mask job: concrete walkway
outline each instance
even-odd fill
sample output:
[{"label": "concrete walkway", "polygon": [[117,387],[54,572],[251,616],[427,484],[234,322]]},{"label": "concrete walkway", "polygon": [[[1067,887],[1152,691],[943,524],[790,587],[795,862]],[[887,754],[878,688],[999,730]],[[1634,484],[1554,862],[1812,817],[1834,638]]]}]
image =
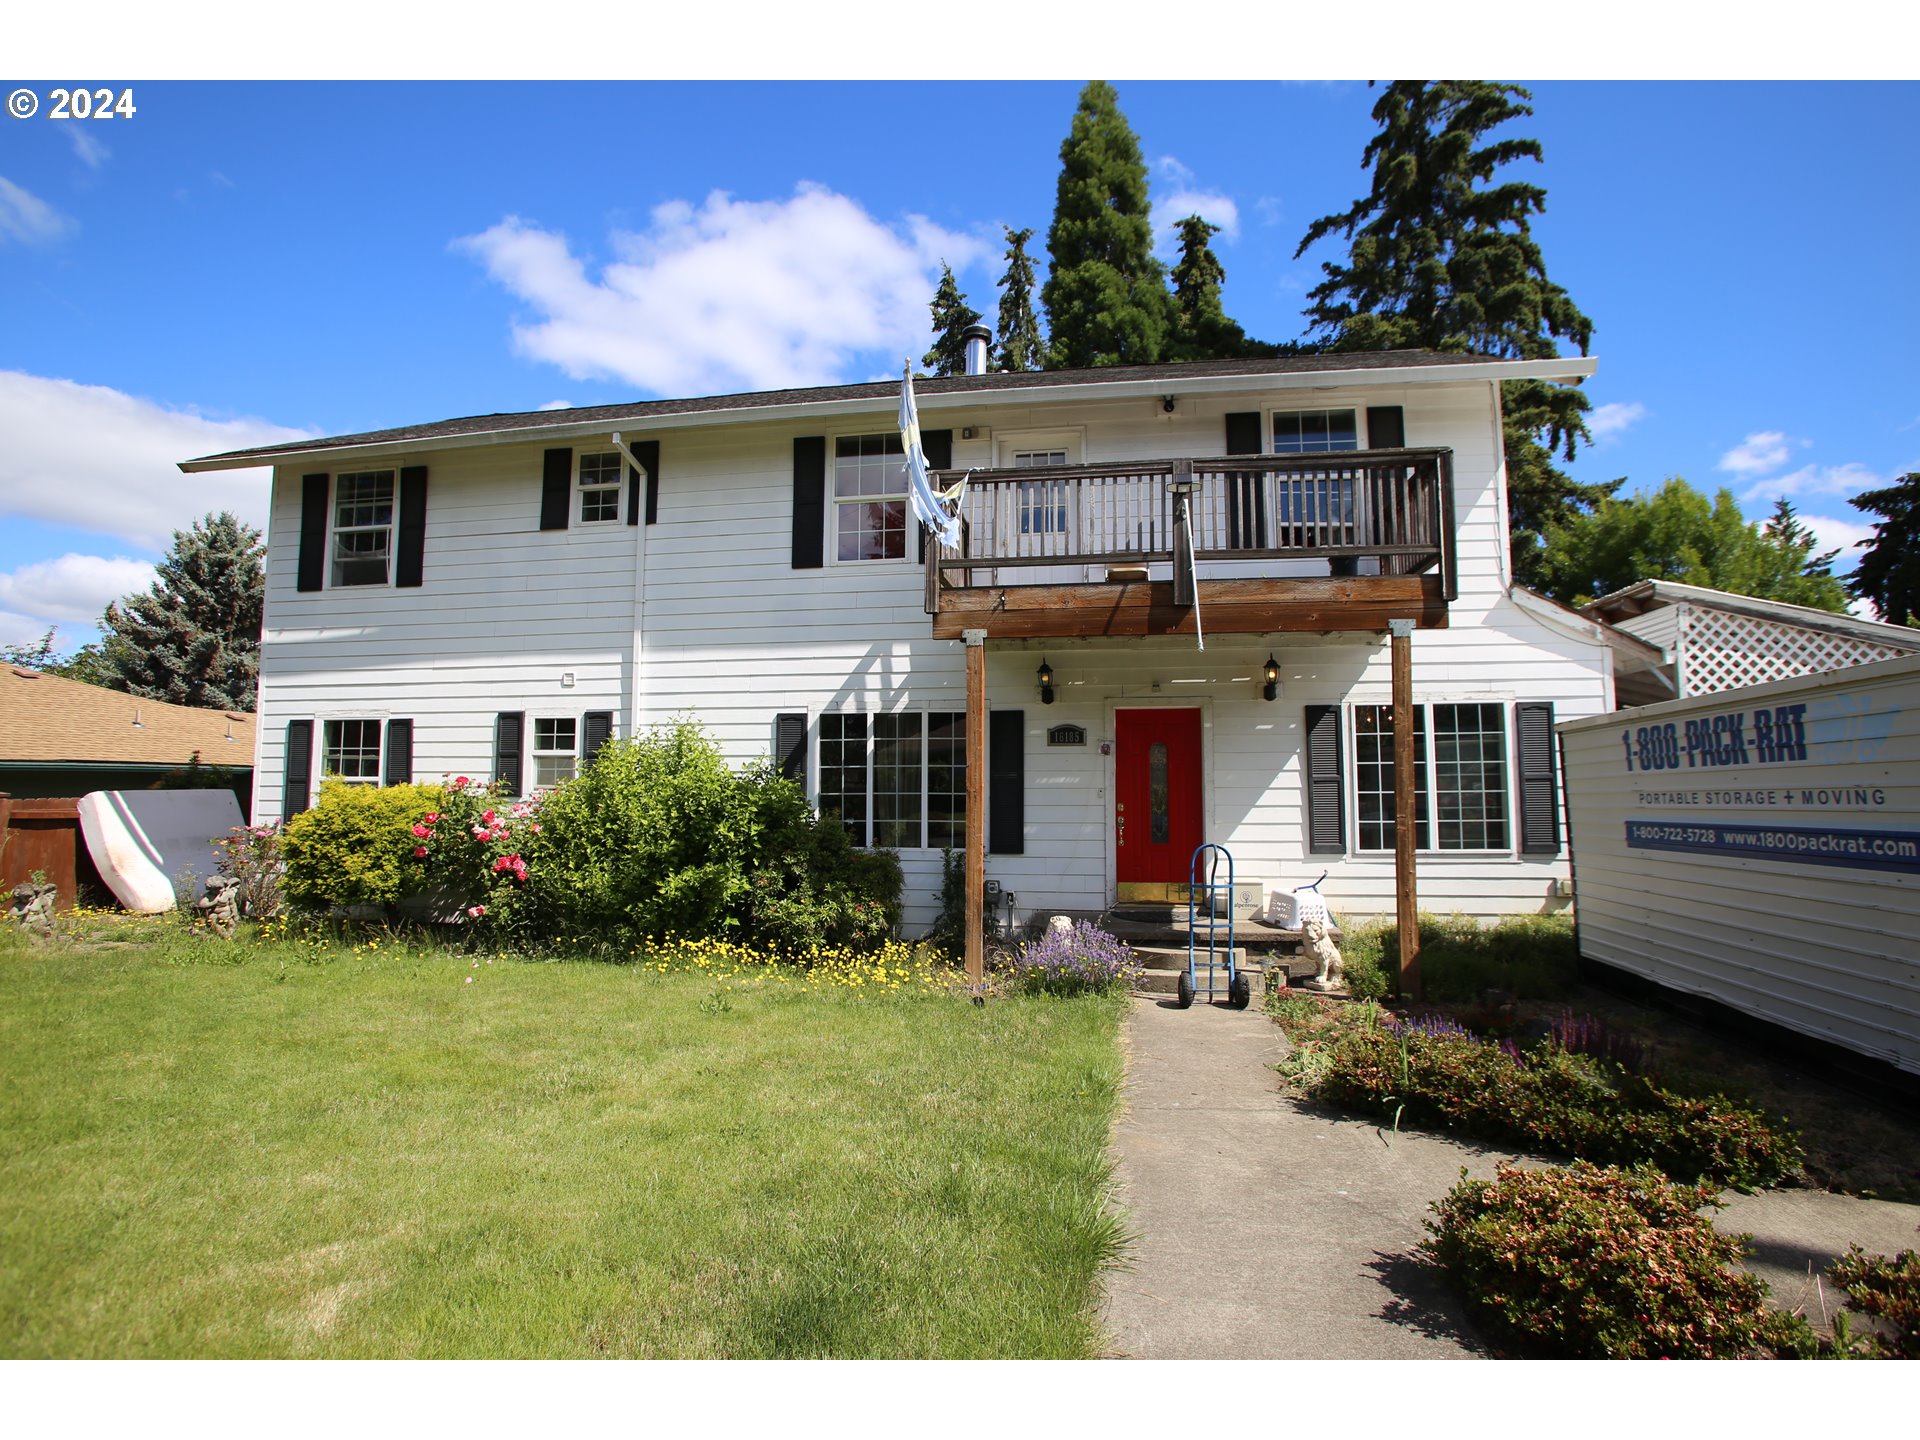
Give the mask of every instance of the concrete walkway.
[{"label": "concrete walkway", "polygon": [[[1117,1198],[1134,1238],[1128,1268],[1109,1275],[1104,1318],[1116,1355],[1140,1358],[1470,1358],[1482,1351],[1449,1292],[1410,1259],[1430,1205],[1459,1181],[1461,1168],[1486,1179],[1509,1153],[1416,1133],[1386,1134],[1376,1125],[1318,1111],[1281,1095],[1272,1068],[1289,1043],[1264,1015],[1198,1005],[1182,1013],[1167,999],[1137,998],[1129,1025],[1125,1108],[1115,1134]],[[1722,1229],[1753,1231],[1759,1251],[1755,1264],[1783,1303],[1793,1305],[1808,1286],[1808,1264],[1843,1252],[1850,1239],[1883,1253],[1920,1246],[1920,1207],[1802,1191],[1733,1197],[1717,1221]]]}]

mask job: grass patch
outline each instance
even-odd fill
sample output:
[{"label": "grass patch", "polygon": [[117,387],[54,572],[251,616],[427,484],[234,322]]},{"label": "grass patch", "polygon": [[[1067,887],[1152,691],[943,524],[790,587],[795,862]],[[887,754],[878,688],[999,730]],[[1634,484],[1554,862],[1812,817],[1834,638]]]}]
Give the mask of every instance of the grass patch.
[{"label": "grass patch", "polygon": [[930,983],[794,983],[723,960],[634,966],[496,961],[400,942],[219,944],[158,927],[124,950],[74,921],[69,941],[48,948],[0,940],[0,1352],[8,1356],[1085,1356],[1098,1353],[1097,1277],[1120,1243],[1107,1206],[1106,1140],[1118,1093],[1117,1003],[1007,998],[979,1008]]},{"label": "grass patch", "polygon": [[[1510,916],[1491,926],[1482,926],[1471,917],[1423,915],[1420,920],[1422,995],[1430,1001],[1461,1002],[1476,1000],[1491,988],[1524,1000],[1549,1000],[1569,997],[1578,987],[1578,957],[1571,918],[1564,916]],[[1383,999],[1394,989],[1398,962],[1398,926],[1388,922],[1359,925],[1344,933],[1341,946],[1349,989],[1359,999]]]}]

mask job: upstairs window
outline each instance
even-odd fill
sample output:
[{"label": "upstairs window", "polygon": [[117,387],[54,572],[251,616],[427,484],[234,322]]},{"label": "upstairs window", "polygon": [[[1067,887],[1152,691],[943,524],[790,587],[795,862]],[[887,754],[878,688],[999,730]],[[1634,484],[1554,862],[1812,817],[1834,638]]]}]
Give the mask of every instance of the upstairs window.
[{"label": "upstairs window", "polygon": [[579,513],[581,523],[618,522],[622,476],[622,456],[617,452],[581,454],[578,465]]},{"label": "upstairs window", "polygon": [[898,433],[839,437],[836,442],[833,477],[835,552],[838,561],[902,559],[907,555],[908,508],[904,450]]},{"label": "upstairs window", "polygon": [[[1068,526],[1068,487],[1064,482],[1044,481],[1022,481],[1019,486],[1020,528],[1023,534],[1064,533]],[[1030,468],[1064,466],[1068,463],[1067,451],[1063,449],[1021,450],[1013,452],[1012,463],[1015,468]]]},{"label": "upstairs window", "polygon": [[350,783],[379,785],[381,779],[381,721],[372,719],[355,720],[329,720],[324,725],[323,775]]},{"label": "upstairs window", "polygon": [[1281,412],[1273,414],[1273,453],[1287,454],[1358,450],[1359,446],[1356,410],[1346,409]]},{"label": "upstairs window", "polygon": [[394,513],[394,470],[341,474],[336,478],[331,583],[336,587],[388,584],[390,580]]}]

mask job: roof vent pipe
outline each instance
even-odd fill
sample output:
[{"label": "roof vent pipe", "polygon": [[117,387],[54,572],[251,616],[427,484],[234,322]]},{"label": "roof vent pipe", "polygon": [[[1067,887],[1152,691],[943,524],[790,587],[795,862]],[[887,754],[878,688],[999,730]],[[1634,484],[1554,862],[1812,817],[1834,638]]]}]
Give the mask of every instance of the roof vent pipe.
[{"label": "roof vent pipe", "polygon": [[992,331],[984,325],[976,323],[967,327],[963,333],[965,348],[965,375],[983,375],[987,373],[989,348],[993,337]]}]

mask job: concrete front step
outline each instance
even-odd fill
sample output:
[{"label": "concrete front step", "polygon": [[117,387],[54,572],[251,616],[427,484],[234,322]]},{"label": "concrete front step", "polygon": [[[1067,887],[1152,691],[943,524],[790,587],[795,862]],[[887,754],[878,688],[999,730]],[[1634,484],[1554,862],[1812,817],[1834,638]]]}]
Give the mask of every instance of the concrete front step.
[{"label": "concrete front step", "polygon": [[[1183,965],[1177,968],[1156,968],[1144,970],[1133,988],[1134,994],[1156,996],[1178,994],[1178,979],[1185,969]],[[1264,995],[1265,976],[1261,968],[1256,964],[1241,967],[1241,971],[1248,976],[1250,984],[1251,1003],[1254,1008],[1260,1008]],[[1225,1001],[1227,989],[1227,976],[1223,965],[1215,977],[1216,997]],[[1203,969],[1200,995],[1204,998],[1205,990]]]}]

